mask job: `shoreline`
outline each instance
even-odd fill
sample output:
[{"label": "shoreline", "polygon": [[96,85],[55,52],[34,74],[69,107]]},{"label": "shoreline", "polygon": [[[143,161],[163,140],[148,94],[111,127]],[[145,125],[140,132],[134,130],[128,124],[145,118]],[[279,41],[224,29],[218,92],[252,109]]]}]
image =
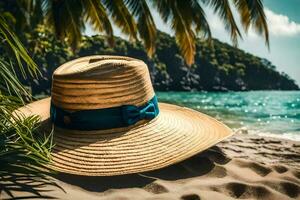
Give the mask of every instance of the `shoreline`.
[{"label": "shoreline", "polygon": [[[49,185],[42,189],[50,190],[45,192],[40,192],[42,200],[45,196],[63,199],[143,199],[211,199],[222,200],[239,198],[277,200],[278,199],[295,199],[300,197],[300,142],[269,137],[262,137],[249,134],[236,133],[235,135],[221,142],[215,146],[184,161],[162,169],[144,173],[110,177],[88,177],[65,174],[60,174],[52,178],[62,189]],[[22,197],[35,194],[29,192],[11,191],[16,197]],[[0,197],[7,198],[7,194],[4,194],[3,190]]]},{"label": "shoreline", "polygon": [[300,134],[298,137],[298,134],[294,133],[281,133],[263,132],[264,131],[250,129],[246,127],[241,127],[239,128],[232,128],[233,131],[238,134],[255,136],[271,138],[276,139],[281,139],[293,142],[300,142]]},{"label": "shoreline", "polygon": [[243,158],[242,154],[246,154],[247,159],[262,163],[263,164],[275,164],[279,162],[282,163],[288,164],[295,167],[295,168],[300,169],[300,141],[269,136],[264,136],[248,133],[242,133],[236,132],[233,136],[223,141],[217,145],[224,150],[224,152],[232,158]]}]

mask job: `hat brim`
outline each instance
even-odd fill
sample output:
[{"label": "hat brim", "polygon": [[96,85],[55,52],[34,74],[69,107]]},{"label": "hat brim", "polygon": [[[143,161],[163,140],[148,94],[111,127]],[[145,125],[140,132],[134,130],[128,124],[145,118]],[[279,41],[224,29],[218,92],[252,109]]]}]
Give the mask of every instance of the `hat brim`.
[{"label": "hat brim", "polygon": [[[212,146],[233,134],[230,128],[213,118],[204,114],[191,109],[174,105],[163,103],[159,103],[160,114],[154,119],[145,123],[140,123],[131,127],[94,131],[80,131],[68,130],[55,127],[53,135],[55,145],[52,150],[50,167],[58,171],[77,175],[96,176],[109,176],[135,173],[159,169],[181,161],[194,155]],[[46,98],[32,103],[18,110],[26,116],[33,115],[40,115],[43,122],[50,123],[49,116],[50,98]]]}]

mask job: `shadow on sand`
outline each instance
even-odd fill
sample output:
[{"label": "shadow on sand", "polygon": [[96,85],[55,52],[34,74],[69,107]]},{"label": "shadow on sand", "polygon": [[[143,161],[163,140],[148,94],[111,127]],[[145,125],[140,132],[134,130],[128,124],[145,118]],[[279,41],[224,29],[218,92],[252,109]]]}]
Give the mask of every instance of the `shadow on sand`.
[{"label": "shadow on sand", "polygon": [[[62,188],[56,184],[55,180],[50,177],[43,174],[25,174],[27,173],[21,174],[22,173],[17,174],[13,174],[1,171],[0,182],[0,199],[15,199],[13,200],[20,199],[55,199],[55,198],[46,194],[51,191],[55,189],[58,189],[64,192],[63,188]],[[48,189],[52,187],[53,189]]]},{"label": "shadow on sand", "polygon": [[86,190],[94,192],[102,192],[110,189],[133,188],[141,188],[151,183],[157,179],[167,180],[171,181],[173,180],[184,179],[193,177],[200,176],[207,174],[215,167],[215,163],[222,164],[226,164],[229,160],[222,152],[217,146],[211,148],[184,161],[170,166],[165,168],[153,171],[136,174],[124,175],[119,176],[101,177],[93,177],[74,175],[62,173],[58,174],[55,178],[72,185],[78,186]]},{"label": "shadow on sand", "polygon": [[65,192],[58,184],[57,179],[68,184],[80,187],[88,191],[95,192],[103,192],[110,189],[133,188],[143,188],[158,179],[171,181],[206,175],[213,170],[217,163],[223,165],[230,161],[217,146],[211,148],[188,159],[179,163],[170,166],[165,168],[153,171],[136,174],[106,177],[95,177],[81,176],[62,173],[50,176],[44,175],[14,174],[12,174],[1,172],[0,181],[0,199],[55,199],[55,197],[46,194],[52,194],[49,192],[59,190]]}]

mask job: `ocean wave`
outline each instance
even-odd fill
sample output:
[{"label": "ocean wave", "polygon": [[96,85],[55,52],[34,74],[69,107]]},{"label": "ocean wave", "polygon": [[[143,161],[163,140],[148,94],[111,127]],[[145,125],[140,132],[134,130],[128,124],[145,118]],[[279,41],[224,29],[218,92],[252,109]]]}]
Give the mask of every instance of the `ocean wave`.
[{"label": "ocean wave", "polygon": [[232,130],[236,133],[256,135],[266,137],[270,137],[277,138],[286,139],[294,141],[299,141],[300,143],[300,133],[298,132],[293,132],[279,133],[275,133],[258,130],[251,129],[247,127],[243,127],[239,128],[235,128]]}]

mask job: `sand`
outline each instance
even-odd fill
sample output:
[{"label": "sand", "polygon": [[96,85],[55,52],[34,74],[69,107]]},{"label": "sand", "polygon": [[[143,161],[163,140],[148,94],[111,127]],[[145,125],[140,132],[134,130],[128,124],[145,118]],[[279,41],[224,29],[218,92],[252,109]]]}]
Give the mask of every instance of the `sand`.
[{"label": "sand", "polygon": [[[96,199],[126,199],[130,200],[139,199],[179,199],[186,200],[211,199],[216,200],[237,199],[265,199],[269,200],[300,199],[300,142],[290,141],[281,139],[257,136],[237,133],[232,137],[205,151],[185,161],[160,170],[139,174],[111,177],[84,177],[65,174],[61,174],[55,175],[55,178],[51,178],[59,187],[52,185],[38,185],[37,181],[25,184],[19,183],[25,180],[10,182],[1,182],[1,199],[18,199],[24,198],[29,199],[33,198],[44,199],[56,198],[61,199],[76,199],[80,200],[87,199],[91,200]],[[21,192],[26,189],[29,192]]]}]

